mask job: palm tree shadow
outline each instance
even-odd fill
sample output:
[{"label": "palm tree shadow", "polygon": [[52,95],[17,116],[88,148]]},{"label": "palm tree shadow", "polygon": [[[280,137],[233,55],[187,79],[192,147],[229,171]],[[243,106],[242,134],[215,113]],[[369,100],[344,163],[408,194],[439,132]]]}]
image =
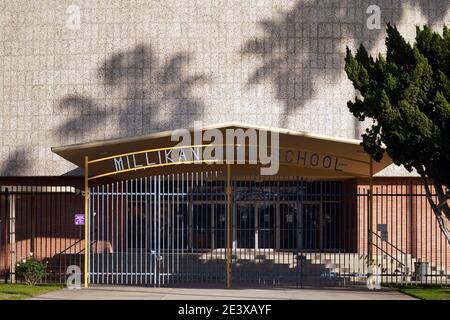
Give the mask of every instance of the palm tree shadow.
[{"label": "palm tree shadow", "polygon": [[10,156],[10,160],[4,162],[0,169],[0,176],[17,176],[26,175],[27,171],[30,166],[30,162],[27,158],[27,153],[24,148],[19,148]]},{"label": "palm tree shadow", "polygon": [[88,97],[77,94],[72,94],[65,97],[58,103],[58,111],[63,112],[73,113],[77,115],[64,122],[56,129],[57,133],[66,139],[85,139],[100,126],[106,127],[108,131],[115,131],[118,137],[146,134],[153,131],[170,129],[187,126],[202,115],[205,107],[203,101],[192,94],[192,90],[197,86],[203,85],[209,81],[208,76],[195,74],[187,74],[187,68],[191,59],[191,55],[184,53],[178,53],[170,57],[165,61],[161,61],[149,46],[141,45],[130,51],[116,53],[102,63],[97,72],[97,76],[100,83],[105,89],[105,96],[119,97],[110,103],[103,103],[101,98],[93,97]]},{"label": "palm tree shadow", "polygon": [[[280,14],[278,18],[260,21],[260,26],[264,35],[255,39],[250,40],[243,46],[241,53],[245,56],[256,56],[261,63],[249,77],[247,85],[251,86],[269,80],[275,88],[275,94],[277,99],[283,102],[284,110],[281,115],[281,125],[286,125],[290,114],[299,108],[303,107],[319,94],[326,94],[326,82],[336,83],[345,78],[344,69],[345,46],[351,41],[362,42],[370,51],[384,34],[384,28],[371,30],[366,27],[368,15],[365,8],[357,9],[351,7],[343,8],[334,0],[313,0],[309,1],[299,0],[289,11]],[[444,17],[450,5],[449,0],[413,0],[408,1],[408,5],[415,7],[424,15],[429,24],[441,21]],[[391,22],[395,24],[403,17],[406,8],[401,1],[383,0],[375,0],[369,3],[380,7],[382,23]]]}]

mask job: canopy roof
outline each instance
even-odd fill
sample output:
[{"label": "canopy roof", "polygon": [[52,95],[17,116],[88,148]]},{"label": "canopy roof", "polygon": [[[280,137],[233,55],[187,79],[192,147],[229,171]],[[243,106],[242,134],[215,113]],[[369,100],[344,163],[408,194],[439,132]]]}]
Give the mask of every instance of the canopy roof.
[{"label": "canopy roof", "polygon": [[[222,170],[227,166],[225,164],[208,161],[195,161],[199,151],[204,151],[208,143],[199,145],[193,141],[185,147],[177,147],[179,141],[172,141],[173,130],[139,136],[91,142],[51,148],[53,152],[82,168],[85,164],[85,155],[89,161],[89,175],[92,179],[106,177],[121,179],[147,175]],[[226,137],[225,132],[229,129],[257,132],[259,140],[262,134],[266,134],[270,138],[272,134],[278,134],[279,140],[279,168],[277,176],[298,176],[316,178],[346,178],[370,176],[370,157],[363,149],[359,140],[341,138],[277,128],[264,127],[232,122],[202,127],[202,134],[213,129],[220,131]],[[259,175],[262,167],[268,167],[267,163],[258,163],[232,164],[233,173],[241,175]],[[379,162],[373,162],[373,174],[377,173],[392,163],[391,159],[387,155]],[[271,139],[265,151],[270,156]],[[229,141],[223,141],[223,147],[229,146]],[[186,132],[194,133],[194,128],[188,128]],[[234,142],[235,147],[240,145]]]}]

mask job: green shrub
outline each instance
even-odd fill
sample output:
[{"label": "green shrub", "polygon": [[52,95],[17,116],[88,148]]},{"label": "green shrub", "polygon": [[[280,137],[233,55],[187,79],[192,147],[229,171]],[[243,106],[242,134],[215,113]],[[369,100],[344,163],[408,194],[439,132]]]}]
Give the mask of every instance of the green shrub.
[{"label": "green shrub", "polygon": [[23,279],[27,285],[33,286],[42,281],[46,274],[47,265],[34,259],[30,259],[18,264],[16,269],[17,275]]}]

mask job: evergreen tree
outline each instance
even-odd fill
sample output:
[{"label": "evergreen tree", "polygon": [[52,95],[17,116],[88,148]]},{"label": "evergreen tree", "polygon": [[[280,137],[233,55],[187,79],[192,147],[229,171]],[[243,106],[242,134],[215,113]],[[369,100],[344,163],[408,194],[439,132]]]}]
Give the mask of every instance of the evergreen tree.
[{"label": "evergreen tree", "polygon": [[[386,42],[387,50],[386,56],[379,55],[375,58],[369,55],[365,48],[361,45],[354,56],[347,47],[345,71],[361,96],[348,103],[348,108],[361,122],[368,118],[373,122],[363,135],[363,147],[376,161],[380,160],[386,151],[396,165],[403,165],[409,172],[416,170],[424,183],[427,199],[431,206],[441,229],[450,244],[450,208],[447,202],[450,197],[449,189],[450,185],[450,29],[445,26],[442,35],[434,32],[426,26],[422,29],[418,27],[414,44],[407,43],[395,26],[388,25]],[[437,199],[433,196],[433,192],[437,194]]]}]

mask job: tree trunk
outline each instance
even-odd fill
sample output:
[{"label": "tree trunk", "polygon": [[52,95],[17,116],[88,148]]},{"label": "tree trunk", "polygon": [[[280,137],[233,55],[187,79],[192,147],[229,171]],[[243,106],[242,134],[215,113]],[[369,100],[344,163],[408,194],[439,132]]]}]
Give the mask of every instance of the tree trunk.
[{"label": "tree trunk", "polygon": [[450,229],[446,226],[449,225],[450,227],[450,208],[447,202],[449,200],[443,191],[442,184],[437,182],[432,179],[432,181],[436,194],[438,200],[438,204],[435,203],[434,198],[429,186],[427,177],[421,174],[421,178],[423,182],[425,188],[426,194],[427,199],[434,213],[440,228],[446,239],[450,245]]}]

